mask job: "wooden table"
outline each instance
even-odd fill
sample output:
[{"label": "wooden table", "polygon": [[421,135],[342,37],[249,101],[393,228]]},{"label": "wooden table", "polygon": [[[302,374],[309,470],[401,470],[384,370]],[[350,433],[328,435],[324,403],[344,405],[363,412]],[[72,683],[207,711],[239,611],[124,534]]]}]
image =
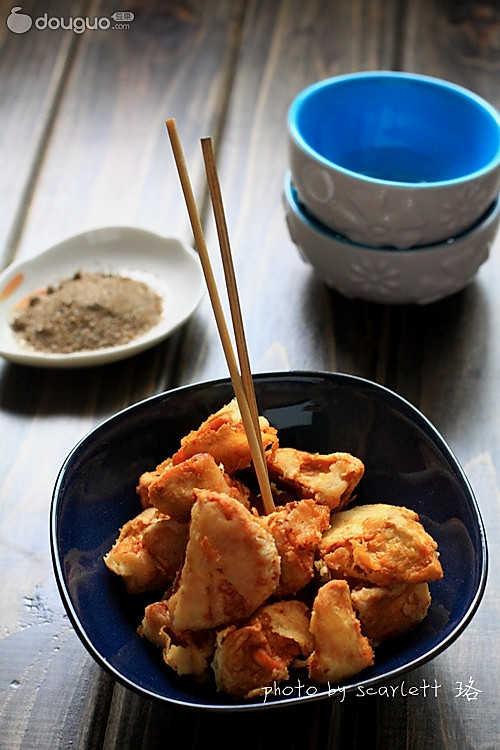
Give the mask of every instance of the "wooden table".
[{"label": "wooden table", "polygon": [[[71,18],[108,19],[119,9],[136,15],[121,28],[88,29],[83,33],[36,24],[24,35],[11,32],[5,22],[13,3],[1,0],[0,182],[0,253],[3,264],[32,256],[67,237],[97,226],[132,225],[193,242],[164,123],[169,116],[177,120],[200,205],[205,204],[206,190],[199,138],[211,134],[215,144],[253,370],[323,369],[360,375],[388,386],[418,406],[446,437],[471,480],[486,523],[491,554],[489,582],[479,612],[463,635],[440,657],[404,677],[407,687],[439,682],[439,694],[361,697],[321,701],[296,709],[223,716],[157,706],[129,692],[103,673],[83,648],[64,613],[53,576],[48,539],[49,505],[58,468],[75,443],[91,428],[121,408],[173,386],[228,375],[208,300],[204,301],[190,322],[164,344],[124,362],[87,370],[43,370],[1,362],[0,541],[0,748],[38,748],[198,748],[210,745],[246,748],[486,748],[500,748],[499,688],[500,554],[500,345],[500,249],[497,244],[473,285],[450,299],[424,307],[390,307],[348,300],[328,290],[299,258],[285,227],[281,193],[287,162],[285,123],[288,105],[301,88],[320,78],[361,69],[400,69],[439,76],[465,85],[500,107],[500,13],[494,0],[481,2],[416,0],[183,0],[116,4],[115,0],[24,2],[23,12],[49,26],[49,19]],[[205,215],[208,246],[216,242],[211,216]]]}]

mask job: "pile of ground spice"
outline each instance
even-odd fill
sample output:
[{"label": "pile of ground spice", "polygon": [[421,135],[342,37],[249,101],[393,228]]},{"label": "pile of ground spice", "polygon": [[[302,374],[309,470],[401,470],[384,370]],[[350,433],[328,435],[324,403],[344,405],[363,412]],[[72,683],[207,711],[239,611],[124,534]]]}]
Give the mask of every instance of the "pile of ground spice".
[{"label": "pile of ground spice", "polygon": [[48,288],[42,293],[33,294],[11,322],[11,327],[17,336],[39,351],[55,353],[69,353],[125,344],[148,330],[159,321],[162,310],[162,302],[158,294],[144,282],[115,274],[77,272],[72,278],[64,280],[57,286]]}]

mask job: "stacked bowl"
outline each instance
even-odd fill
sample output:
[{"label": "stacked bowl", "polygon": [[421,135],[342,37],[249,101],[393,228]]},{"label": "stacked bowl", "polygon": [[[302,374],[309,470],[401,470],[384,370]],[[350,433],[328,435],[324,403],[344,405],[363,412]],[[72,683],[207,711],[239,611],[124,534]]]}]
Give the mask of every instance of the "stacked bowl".
[{"label": "stacked bowl", "polygon": [[290,170],[285,177],[284,201],[289,233],[306,261],[311,264],[328,285],[347,296],[388,303],[429,303],[464,289],[487,258],[500,221],[500,116],[494,107],[473,92],[446,81],[420,75],[387,71],[353,73],[321,81],[301,91],[291,104],[288,115],[288,135]]}]

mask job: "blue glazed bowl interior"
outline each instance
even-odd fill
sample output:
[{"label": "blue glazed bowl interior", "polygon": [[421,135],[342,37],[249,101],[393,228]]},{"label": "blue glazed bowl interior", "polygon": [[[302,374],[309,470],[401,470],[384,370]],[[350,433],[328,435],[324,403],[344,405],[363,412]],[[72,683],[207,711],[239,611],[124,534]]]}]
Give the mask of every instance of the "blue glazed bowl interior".
[{"label": "blue glazed bowl interior", "polygon": [[440,183],[464,179],[491,168],[500,160],[500,120],[497,111],[485,101],[468,90],[441,80],[404,73],[381,72],[353,74],[326,80],[310,86],[297,96],[289,110],[289,127],[292,135],[305,151],[344,170],[378,180],[401,183]]},{"label": "blue glazed bowl interior", "polygon": [[[416,630],[377,649],[375,665],[343,683],[345,690],[352,693],[389,680],[433,658],[456,639],[473,616],[483,593],[486,578],[487,552],[482,522],[471,488],[452,452],[432,425],[413,407],[388,389],[346,374],[291,372],[254,376],[260,411],[279,429],[281,445],[319,452],[348,451],[362,458],[367,469],[358,491],[358,502],[383,502],[408,506],[418,512],[425,527],[438,542],[445,578],[431,585],[432,603],[427,618]],[[146,603],[162,596],[134,597],[127,595],[121,581],[106,568],[102,560],[123,524],[141,510],[135,490],[138,476],[175,452],[181,437],[234,396],[228,379],[179,388],[127,408],[97,427],[74,448],[62,467],[54,489],[51,512],[51,545],[55,574],[64,605],[80,639],[97,662],[124,685],[146,697],[185,706],[215,710],[259,709],[333,696],[326,686],[312,685],[303,674],[300,678],[305,687],[299,692],[296,677],[292,678],[284,694],[240,702],[174,673],[162,663],[161,652],[136,634]]]}]

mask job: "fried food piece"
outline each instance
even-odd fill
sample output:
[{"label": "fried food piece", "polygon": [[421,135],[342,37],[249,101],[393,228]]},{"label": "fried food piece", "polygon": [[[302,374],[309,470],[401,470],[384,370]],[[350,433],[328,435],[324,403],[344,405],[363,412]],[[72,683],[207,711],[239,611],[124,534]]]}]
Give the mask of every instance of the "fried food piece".
[{"label": "fried food piece", "polygon": [[443,574],[435,540],[424,530],[417,513],[407,508],[378,503],[356,507],[332,515],[330,529],[325,532],[319,549],[320,555],[334,578],[355,579],[382,586],[403,582],[407,583],[430,582],[442,578]]},{"label": "fried food piece", "polygon": [[149,640],[152,644],[161,648],[165,648],[169,641],[169,636],[168,632],[171,628],[169,613],[167,604],[164,599],[146,606],[144,616],[141,624],[138,628],[138,633]]},{"label": "fried food piece", "polygon": [[319,454],[288,448],[278,447],[270,453],[267,459],[268,470],[272,479],[291,489],[299,498],[313,498],[316,502],[328,506],[332,511],[344,507],[351,500],[353,492],[364,474],[364,465],[361,460],[348,453]]},{"label": "fried food piece", "polygon": [[140,635],[147,638],[153,644],[162,648],[163,661],[180,675],[191,675],[199,679],[206,679],[210,673],[210,664],[215,646],[215,633],[211,631],[186,632],[179,634],[175,633],[172,628],[167,604],[164,600],[150,604],[146,607],[143,620],[138,629]]},{"label": "fried food piece", "polygon": [[374,654],[369,641],[361,632],[361,627],[353,608],[349,587],[346,581],[337,580],[331,581],[320,587],[313,603],[310,628],[314,638],[314,650],[308,659],[309,678],[320,683],[338,682],[359,672],[374,663]]},{"label": "fried food piece", "polygon": [[210,629],[249,617],[273,592],[278,584],[280,573],[280,558],[272,535],[249,510],[231,496],[207,490],[195,490],[195,502],[192,509],[189,536],[185,558],[176,588],[169,600],[169,609],[173,627],[176,632],[187,630]]},{"label": "fried food piece", "polygon": [[170,517],[165,517],[150,525],[143,531],[142,538],[143,549],[147,551],[159,569],[165,572],[166,580],[169,585],[173,581],[181,565],[188,539],[188,523]]},{"label": "fried food piece", "polygon": [[150,503],[162,512],[176,518],[189,520],[194,499],[194,489],[209,489],[232,496],[241,502],[248,506],[249,491],[245,491],[242,483],[234,481],[226,474],[209,453],[199,453],[178,464],[167,464],[148,485],[148,496]]},{"label": "fried food piece", "polygon": [[250,698],[259,694],[263,688],[275,682],[280,682],[288,678],[288,669],[285,661],[270,651],[269,644],[259,622],[238,628],[232,625],[219,632],[217,636],[215,653],[212,665],[215,675],[217,689],[235,697]]},{"label": "fried food piece", "polygon": [[257,621],[261,623],[272,649],[275,641],[283,657],[287,652],[287,659],[294,659],[299,656],[306,657],[311,653],[314,643],[309,629],[310,613],[305,603],[298,600],[284,600],[262,606],[251,618],[251,622]]},{"label": "fried food piece", "polygon": [[320,505],[311,499],[290,502],[260,519],[273,536],[281,559],[281,569],[280,582],[274,594],[277,598],[283,598],[296,593],[302,588],[313,578],[315,554],[322,538],[322,533],[329,527],[330,511],[326,506]]},{"label": "fried food piece", "polygon": [[261,693],[264,687],[289,678],[289,666],[298,657],[306,658],[310,654],[313,647],[313,641],[309,629],[309,615],[307,606],[300,601],[290,600],[266,605],[259,609],[246,624],[240,627],[232,625],[218,633],[216,647],[212,665],[215,675],[217,689],[237,697],[250,698]]},{"label": "fried food piece", "polygon": [[407,632],[422,622],[426,615],[431,601],[428,583],[418,583],[416,584],[397,584],[386,587],[361,587],[352,591],[351,595],[354,607],[361,624],[362,631],[371,641],[375,645],[387,639],[399,636]]},{"label": "fried food piece", "polygon": [[104,561],[109,570],[122,577],[128,592],[132,594],[163,589],[172,582],[181,564],[188,537],[188,523],[179,522],[153,508],[147,508],[123,526],[117,539],[111,550],[104,557]]},{"label": "fried food piece", "polygon": [[136,491],[140,498],[141,506],[145,509],[151,506],[152,504],[149,498],[149,486],[171,462],[170,457],[157,466],[155,470],[145,472],[140,476]]},{"label": "fried food piece", "polygon": [[[210,453],[214,458],[217,464],[222,464],[226,472],[231,475],[240,470],[249,468],[252,462],[251,453],[238,405],[235,398],[230,403],[224,406],[205,420],[198,429],[192,431],[182,439],[180,449],[173,455],[173,463],[177,464],[198,453]],[[259,422],[263,446],[266,451],[277,445],[278,441],[276,429],[270,425],[266,418],[259,416]]]}]

